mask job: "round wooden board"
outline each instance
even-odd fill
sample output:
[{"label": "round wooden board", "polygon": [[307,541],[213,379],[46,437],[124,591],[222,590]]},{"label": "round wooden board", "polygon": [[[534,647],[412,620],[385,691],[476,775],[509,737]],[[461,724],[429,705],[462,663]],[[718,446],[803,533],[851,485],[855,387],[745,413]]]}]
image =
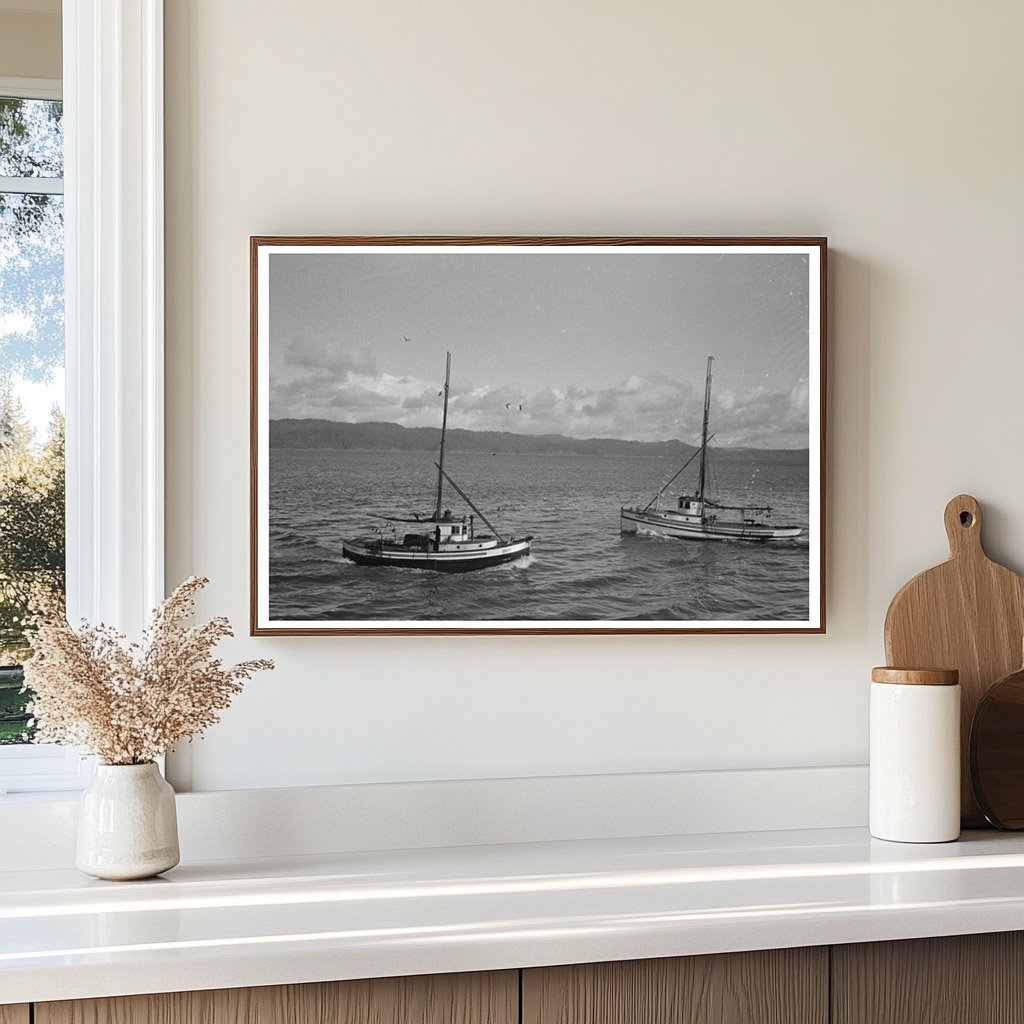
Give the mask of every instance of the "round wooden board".
[{"label": "round wooden board", "polygon": [[1001,829],[1024,830],[1024,668],[1008,675],[991,687],[979,703],[971,731],[970,746],[970,772],[974,795],[988,821]]}]

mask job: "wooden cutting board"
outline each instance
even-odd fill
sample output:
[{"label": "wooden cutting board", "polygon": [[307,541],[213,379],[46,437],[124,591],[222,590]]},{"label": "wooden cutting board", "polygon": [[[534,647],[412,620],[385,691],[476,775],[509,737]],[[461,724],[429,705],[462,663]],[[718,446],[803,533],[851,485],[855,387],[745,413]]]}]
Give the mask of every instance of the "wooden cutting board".
[{"label": "wooden cutting board", "polygon": [[978,502],[967,494],[953,498],[945,508],[944,519],[950,550],[950,559],[913,577],[892,599],[885,620],[885,651],[888,665],[899,668],[940,667],[959,669],[962,694],[961,727],[961,805],[963,827],[985,827],[986,820],[974,797],[970,777],[970,729],[978,703],[993,683],[1020,667],[1021,644],[1024,633],[1024,578],[986,557],[981,541],[982,513]]}]

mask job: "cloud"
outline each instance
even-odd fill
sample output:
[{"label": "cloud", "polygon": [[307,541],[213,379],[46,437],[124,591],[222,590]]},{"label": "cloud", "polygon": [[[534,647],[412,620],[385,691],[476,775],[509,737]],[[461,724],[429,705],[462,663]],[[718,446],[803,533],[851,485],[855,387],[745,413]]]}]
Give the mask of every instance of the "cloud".
[{"label": "cloud", "polygon": [[[649,441],[677,438],[690,443],[699,440],[703,411],[703,382],[681,381],[665,375],[633,375],[619,383],[596,388],[562,383],[529,393],[516,386],[457,379],[451,385],[449,425],[472,430],[508,431],[525,434],[562,434],[574,437],[609,437]],[[436,383],[381,372],[370,355],[359,352],[340,353],[328,343],[310,344],[305,340],[285,358],[280,355],[271,364],[271,418],[320,418],[345,422],[387,421],[409,427],[440,426],[441,402]],[[789,390],[774,390],[761,384],[743,389],[721,387],[712,394],[711,427],[719,446],[807,447],[808,441],[808,383],[803,379]]]},{"label": "cloud", "polygon": [[375,358],[369,350],[363,349],[354,351],[341,349],[336,338],[325,335],[275,335],[274,343],[271,347],[270,362],[272,378],[284,373],[307,374],[319,370],[326,371],[335,378],[351,373],[372,377],[378,374]]}]

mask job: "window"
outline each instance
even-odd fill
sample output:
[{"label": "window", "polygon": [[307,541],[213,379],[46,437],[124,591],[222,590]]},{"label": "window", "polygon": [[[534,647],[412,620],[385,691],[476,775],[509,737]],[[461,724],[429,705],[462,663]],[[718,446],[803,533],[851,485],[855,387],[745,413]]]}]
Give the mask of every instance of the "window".
[{"label": "window", "polygon": [[34,601],[62,601],[64,592],[63,257],[63,156],[62,101],[2,95],[0,84],[0,745],[30,739],[31,725],[24,710],[19,661],[29,652],[30,640],[23,623]]},{"label": "window", "polygon": [[[64,577],[68,618],[107,622],[137,636],[148,613],[163,596],[163,121],[162,0],[137,0],[126,5],[65,4],[62,14],[63,64],[63,162],[68,169],[64,198],[54,160],[10,165],[0,173],[0,190],[8,204],[32,203],[19,196],[50,196],[36,206],[64,212],[64,347],[66,410],[65,518],[67,543]],[[0,746],[0,799],[30,799],[41,791],[64,793],[82,788],[91,774],[91,764],[74,751],[21,742]],[[0,80],[0,98],[61,101],[60,82],[40,90],[40,82]],[[34,386],[60,393],[58,365],[45,372],[43,355],[23,369],[42,377]],[[47,421],[49,398],[44,392],[35,403],[37,421]],[[50,494],[52,518],[59,522],[57,494]],[[59,316],[59,301],[40,312]],[[24,721],[6,723],[23,733]],[[0,347],[0,366],[7,360]]]},{"label": "window", "polygon": [[65,583],[64,434],[64,279],[63,112],[59,83],[0,81],[0,748],[4,788],[67,788],[78,771],[71,766],[71,754],[52,747],[27,747],[32,731],[19,662],[30,653],[31,639],[24,626],[29,608],[42,602],[62,605]]}]

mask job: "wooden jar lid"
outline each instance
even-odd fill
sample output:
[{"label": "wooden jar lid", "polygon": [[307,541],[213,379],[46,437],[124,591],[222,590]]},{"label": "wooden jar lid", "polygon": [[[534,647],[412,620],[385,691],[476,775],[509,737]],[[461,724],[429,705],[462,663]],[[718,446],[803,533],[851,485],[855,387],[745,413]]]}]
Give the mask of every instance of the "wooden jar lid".
[{"label": "wooden jar lid", "polygon": [[871,674],[872,682],[890,684],[943,685],[957,685],[959,680],[959,672],[955,669],[922,668],[918,669],[906,669],[890,667],[874,667]]}]

